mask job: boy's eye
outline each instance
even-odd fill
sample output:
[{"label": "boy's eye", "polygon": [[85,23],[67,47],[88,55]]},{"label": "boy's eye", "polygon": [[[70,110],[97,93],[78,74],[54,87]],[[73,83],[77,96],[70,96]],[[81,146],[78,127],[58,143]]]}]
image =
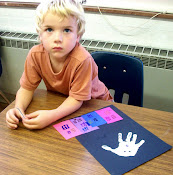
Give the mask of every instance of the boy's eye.
[{"label": "boy's eye", "polygon": [[51,28],[47,28],[46,31],[48,32],[52,32],[54,30]]},{"label": "boy's eye", "polygon": [[68,29],[64,29],[65,34],[66,33],[68,33],[72,30]]}]

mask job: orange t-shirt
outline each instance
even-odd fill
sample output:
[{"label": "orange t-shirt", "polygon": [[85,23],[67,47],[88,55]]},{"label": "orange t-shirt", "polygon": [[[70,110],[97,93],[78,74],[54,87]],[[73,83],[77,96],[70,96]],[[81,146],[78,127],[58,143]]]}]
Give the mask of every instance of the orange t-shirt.
[{"label": "orange t-shirt", "polygon": [[35,46],[30,50],[26,59],[24,71],[22,76],[20,80],[20,85],[24,88],[28,90],[35,90],[43,78],[43,80],[47,88],[47,90],[60,92],[60,93],[71,96],[77,100],[83,100],[81,101],[89,100],[92,98],[107,100],[113,100],[108,90],[104,84],[98,78],[98,68],[91,55],[78,43],[68,56],[61,71],[58,73],[54,73],[51,65],[48,52],[44,48],[42,44],[40,44]]}]

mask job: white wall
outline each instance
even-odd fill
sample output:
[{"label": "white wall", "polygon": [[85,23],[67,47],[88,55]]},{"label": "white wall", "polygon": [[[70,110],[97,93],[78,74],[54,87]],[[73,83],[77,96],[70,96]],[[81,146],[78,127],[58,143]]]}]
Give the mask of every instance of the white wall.
[{"label": "white wall", "polygon": [[[156,47],[164,49],[168,49],[173,50],[173,20],[167,19],[154,18],[154,19],[150,21],[148,17],[120,15],[116,14],[112,15],[107,15],[103,16],[97,13],[86,13],[86,32],[83,37],[85,38],[101,40],[110,41],[114,41],[122,43],[131,44],[142,45],[152,47]],[[35,9],[10,8],[0,7],[0,29],[2,30],[19,31],[23,32],[36,33],[34,25],[34,15]],[[106,16],[106,21],[105,19]]]},{"label": "white wall", "polygon": [[[108,15],[104,16],[99,14],[91,14],[87,13],[86,16],[87,23],[86,30],[84,37],[88,38],[92,38],[100,40],[112,41],[129,44],[143,45],[145,46],[172,49],[173,44],[173,40],[170,38],[173,38],[173,23],[171,20],[155,19],[148,21],[149,18],[145,18],[140,16],[133,17],[135,16],[119,15]],[[106,21],[105,19],[104,17],[106,17]]]}]

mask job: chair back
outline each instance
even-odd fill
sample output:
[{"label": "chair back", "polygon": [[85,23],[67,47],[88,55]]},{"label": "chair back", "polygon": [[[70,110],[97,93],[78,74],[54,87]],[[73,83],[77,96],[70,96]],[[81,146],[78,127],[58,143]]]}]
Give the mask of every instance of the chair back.
[{"label": "chair back", "polygon": [[101,51],[95,51],[97,52],[92,52],[91,54],[95,61],[98,67],[98,75],[100,80],[106,85],[108,89],[112,89],[115,90],[114,99],[115,102],[122,103],[122,101],[124,93],[129,95],[128,104],[142,107],[143,105],[143,65],[142,61],[138,58],[131,56],[130,56],[123,54],[111,52]]}]

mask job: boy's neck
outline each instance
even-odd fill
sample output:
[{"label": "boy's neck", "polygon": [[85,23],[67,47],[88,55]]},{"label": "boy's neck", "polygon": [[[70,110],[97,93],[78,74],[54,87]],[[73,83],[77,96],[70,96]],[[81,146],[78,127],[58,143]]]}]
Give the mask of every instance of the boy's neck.
[{"label": "boy's neck", "polygon": [[62,58],[58,59],[54,58],[52,59],[50,56],[50,62],[52,69],[54,73],[58,73],[61,72],[61,71],[63,68],[65,62],[67,58],[66,56],[66,58]]}]

